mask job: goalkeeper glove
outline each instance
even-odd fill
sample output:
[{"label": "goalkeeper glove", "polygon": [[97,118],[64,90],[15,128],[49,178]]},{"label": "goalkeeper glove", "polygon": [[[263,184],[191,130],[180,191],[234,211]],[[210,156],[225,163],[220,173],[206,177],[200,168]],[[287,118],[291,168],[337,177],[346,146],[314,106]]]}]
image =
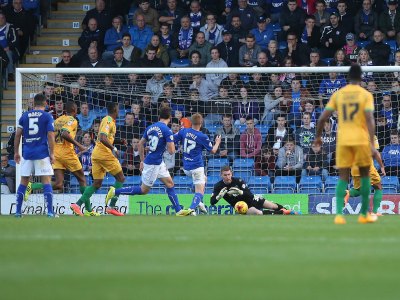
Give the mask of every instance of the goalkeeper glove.
[{"label": "goalkeeper glove", "polygon": [[228,191],[226,187],[224,187],[219,193],[216,197],[217,200],[219,200],[225,196],[225,195]]},{"label": "goalkeeper glove", "polygon": [[239,195],[243,195],[243,191],[238,188],[234,187],[232,187],[228,192],[229,195],[233,195],[235,196]]}]

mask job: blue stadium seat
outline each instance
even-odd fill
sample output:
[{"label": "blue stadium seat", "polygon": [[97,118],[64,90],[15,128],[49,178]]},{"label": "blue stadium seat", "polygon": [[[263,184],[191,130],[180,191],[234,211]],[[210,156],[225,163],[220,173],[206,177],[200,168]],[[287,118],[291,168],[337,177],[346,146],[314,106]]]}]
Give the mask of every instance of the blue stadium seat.
[{"label": "blue stadium seat", "polygon": [[216,133],[217,129],[221,127],[222,126],[217,124],[213,124],[211,125],[207,125],[206,128],[210,133],[210,134],[214,135]]},{"label": "blue stadium seat", "polygon": [[16,166],[16,162],[14,160],[10,160],[8,161],[9,165],[16,167],[14,166]]},{"label": "blue stadium seat", "polygon": [[177,68],[188,67],[190,63],[189,60],[190,59],[176,59],[172,61],[170,65],[171,68]]},{"label": "blue stadium seat", "polygon": [[275,32],[279,32],[281,31],[281,27],[279,23],[273,23],[272,26],[272,30]]},{"label": "blue stadium seat", "polygon": [[269,130],[269,126],[267,125],[256,125],[255,127],[260,131],[261,135],[265,135],[267,134]]},{"label": "blue stadium seat", "polygon": [[249,80],[249,75],[245,74],[241,74],[240,77],[240,78],[245,84],[249,83],[250,79]]},{"label": "blue stadium seat", "polygon": [[80,188],[79,183],[75,176],[70,176],[69,185],[70,189],[70,193],[75,194],[80,194]]},{"label": "blue stadium seat", "polygon": [[222,179],[218,176],[209,176],[207,177],[206,188],[210,188],[212,189],[215,184],[221,180]]},{"label": "blue stadium seat", "polygon": [[283,190],[290,190],[292,194],[293,193],[296,191],[296,186],[297,188],[296,181],[296,177],[294,176],[277,176],[275,177],[274,186],[274,192],[275,194],[278,189],[278,191]]},{"label": "blue stadium seat", "polygon": [[114,185],[115,181],[115,178],[111,175],[107,174],[105,178],[103,180],[102,186],[106,187],[110,187],[110,186]]},{"label": "blue stadium seat", "polygon": [[322,189],[323,185],[322,180],[320,176],[304,176],[300,178],[299,188],[299,192],[302,193],[310,193],[311,190],[314,193],[318,193],[322,192]]},{"label": "blue stadium seat", "polygon": [[325,181],[325,193],[330,194],[334,194],[336,189],[336,185],[339,178],[338,176],[328,176]]},{"label": "blue stadium seat", "polygon": [[364,48],[369,44],[372,42],[370,41],[357,41],[356,43],[360,48]]},{"label": "blue stadium seat", "polygon": [[333,58],[322,58],[321,61],[323,62],[328,66],[330,66],[331,62],[332,62]]},{"label": "blue stadium seat", "polygon": [[120,109],[118,115],[119,118],[124,118],[125,120],[125,116],[127,112],[131,112],[131,110],[129,109]]},{"label": "blue stadium seat", "polygon": [[193,181],[191,177],[187,176],[174,176],[173,180],[175,185],[175,186],[179,186],[190,187],[193,185]]},{"label": "blue stadium seat", "polygon": [[173,76],[170,74],[165,74],[164,77],[165,80],[170,81],[172,80]]},{"label": "blue stadium seat", "polygon": [[94,112],[95,112],[97,117],[100,118],[105,117],[108,113],[107,114],[107,109],[105,108],[101,109],[95,109]]},{"label": "blue stadium seat", "polygon": [[384,195],[385,194],[397,194],[397,189],[393,187],[383,187],[382,191]]},{"label": "blue stadium seat", "polygon": [[287,49],[287,43],[286,41],[282,41],[278,43],[278,49],[281,51]]},{"label": "blue stadium seat", "polygon": [[269,176],[251,176],[248,180],[248,185],[252,192],[256,194],[268,193],[270,191],[271,183]]},{"label": "blue stadium seat", "polygon": [[234,169],[233,176],[234,177],[240,178],[242,179],[246,182],[248,182],[249,179],[252,175],[252,170],[248,169],[249,170],[245,170],[235,171]]},{"label": "blue stadium seat", "polygon": [[398,177],[394,176],[385,176],[384,178],[383,176],[381,180],[382,182],[383,189],[389,189],[389,188],[394,190],[397,192],[399,189],[399,181]]},{"label": "blue stadium seat", "polygon": [[207,165],[208,169],[219,169],[224,166],[229,165],[229,160],[226,158],[213,158],[208,160],[208,164]]},{"label": "blue stadium seat", "polygon": [[254,159],[250,158],[236,158],[235,160],[234,158],[233,167],[234,169],[243,170],[241,169],[253,168],[254,166]]},{"label": "blue stadium seat", "polygon": [[150,194],[166,194],[165,187],[161,186],[156,187],[154,186],[153,186],[149,193]]},{"label": "blue stadium seat", "polygon": [[140,185],[141,183],[141,176],[126,176],[126,181],[125,179],[124,185],[128,186],[135,185]]},{"label": "blue stadium seat", "polygon": [[236,126],[239,130],[241,134],[242,133],[246,130],[246,125],[244,124],[242,125],[238,125]]},{"label": "blue stadium seat", "polygon": [[176,193],[179,194],[192,194],[193,192],[193,188],[189,186],[175,186],[174,188]]},{"label": "blue stadium seat", "polygon": [[293,194],[294,192],[295,191],[291,188],[274,188],[274,191],[273,189],[274,194]]},{"label": "blue stadium seat", "polygon": [[207,172],[207,176],[211,176],[218,177],[220,174],[220,169],[209,169]]}]

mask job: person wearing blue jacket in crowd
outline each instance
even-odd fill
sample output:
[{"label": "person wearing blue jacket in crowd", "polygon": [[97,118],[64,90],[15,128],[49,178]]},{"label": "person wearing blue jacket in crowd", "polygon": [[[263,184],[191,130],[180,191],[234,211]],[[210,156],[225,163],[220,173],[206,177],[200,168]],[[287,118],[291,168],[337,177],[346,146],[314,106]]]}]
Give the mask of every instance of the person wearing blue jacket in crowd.
[{"label": "person wearing blue jacket in crowd", "polygon": [[118,16],[114,17],[112,23],[112,27],[107,30],[105,34],[104,41],[105,51],[103,54],[103,60],[108,60],[112,59],[114,49],[122,46],[122,40],[124,33],[128,33],[128,29],[126,25],[123,24],[123,20],[122,17]]}]

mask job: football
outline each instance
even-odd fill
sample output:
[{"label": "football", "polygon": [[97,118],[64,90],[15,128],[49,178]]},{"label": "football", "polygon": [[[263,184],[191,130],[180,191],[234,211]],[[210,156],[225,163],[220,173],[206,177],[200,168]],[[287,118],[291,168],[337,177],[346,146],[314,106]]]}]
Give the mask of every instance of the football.
[{"label": "football", "polygon": [[246,214],[248,210],[248,206],[246,202],[242,201],[238,201],[235,205],[234,207],[236,212],[240,214]]}]

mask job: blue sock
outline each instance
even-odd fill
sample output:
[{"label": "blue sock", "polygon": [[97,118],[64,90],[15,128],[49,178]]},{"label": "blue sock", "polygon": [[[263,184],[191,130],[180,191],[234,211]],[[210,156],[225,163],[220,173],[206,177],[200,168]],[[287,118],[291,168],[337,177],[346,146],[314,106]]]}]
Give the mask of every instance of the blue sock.
[{"label": "blue sock", "polygon": [[21,184],[20,184],[17,190],[16,203],[16,214],[21,214],[22,205],[24,197],[26,190],[27,187]]},{"label": "blue sock", "polygon": [[47,208],[48,215],[49,214],[53,214],[53,192],[51,184],[44,184],[43,186],[44,198],[46,202]]},{"label": "blue sock", "polygon": [[193,198],[192,203],[190,207],[190,209],[194,209],[198,206],[201,201],[202,203],[203,195],[204,194],[199,193],[195,193],[194,197]]},{"label": "blue sock", "polygon": [[174,187],[170,188],[166,188],[167,193],[170,200],[176,212],[179,212],[181,209],[179,201],[176,193]]},{"label": "blue sock", "polygon": [[115,195],[117,196],[121,194],[130,195],[142,195],[142,191],[140,186],[130,186],[126,187],[123,187],[115,190]]}]

